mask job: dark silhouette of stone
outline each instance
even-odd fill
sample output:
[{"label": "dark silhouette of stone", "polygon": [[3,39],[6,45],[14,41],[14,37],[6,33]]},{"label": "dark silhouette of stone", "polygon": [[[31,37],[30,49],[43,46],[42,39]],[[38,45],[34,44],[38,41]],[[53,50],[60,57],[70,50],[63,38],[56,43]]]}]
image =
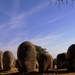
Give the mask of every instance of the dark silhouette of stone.
[{"label": "dark silhouette of stone", "polygon": [[67,68],[66,62],[67,54],[68,53],[61,53],[57,55],[57,68],[60,69]]},{"label": "dark silhouette of stone", "polygon": [[68,48],[67,55],[67,67],[68,71],[75,71],[75,44],[73,44]]},{"label": "dark silhouette of stone", "polygon": [[50,70],[52,70],[53,66],[53,59],[51,55],[47,53],[43,54],[41,54],[39,60],[39,72],[46,72]]}]

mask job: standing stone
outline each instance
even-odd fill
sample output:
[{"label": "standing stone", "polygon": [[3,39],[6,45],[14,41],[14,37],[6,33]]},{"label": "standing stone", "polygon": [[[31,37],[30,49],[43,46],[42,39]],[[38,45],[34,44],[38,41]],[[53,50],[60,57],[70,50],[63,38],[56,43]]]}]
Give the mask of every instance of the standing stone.
[{"label": "standing stone", "polygon": [[3,58],[3,53],[4,52],[0,51],[0,70],[3,70],[3,60],[2,62]]},{"label": "standing stone", "polygon": [[68,48],[67,55],[67,67],[68,71],[75,71],[75,44],[73,44]]},{"label": "standing stone", "polygon": [[66,62],[67,54],[68,53],[61,53],[57,55],[57,68],[60,69],[67,68]]},{"label": "standing stone", "polygon": [[27,41],[26,41],[22,43],[21,43],[18,48],[17,52],[17,56],[18,68],[19,72],[29,72],[34,71],[36,63],[36,51],[35,47],[31,42]]},{"label": "standing stone", "polygon": [[14,64],[15,58],[11,51],[5,51],[3,54],[3,66],[4,70],[11,70],[12,68],[13,66],[14,68]]},{"label": "standing stone", "polygon": [[53,59],[51,55],[47,53],[43,54],[41,54],[39,60],[39,72],[48,72],[48,71],[53,69]]}]

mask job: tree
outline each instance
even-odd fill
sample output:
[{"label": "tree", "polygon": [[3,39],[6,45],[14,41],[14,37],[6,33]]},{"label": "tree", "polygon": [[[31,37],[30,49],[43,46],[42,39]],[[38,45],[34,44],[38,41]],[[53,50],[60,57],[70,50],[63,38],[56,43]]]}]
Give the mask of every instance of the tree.
[{"label": "tree", "polygon": [[54,65],[57,65],[57,59],[55,57],[53,60]]},{"label": "tree", "polygon": [[40,46],[35,45],[37,56],[37,60],[39,60],[39,56],[43,53],[48,53],[46,50],[46,48],[43,48]]},{"label": "tree", "polygon": [[[60,3],[64,3],[68,4],[68,3],[70,0],[49,0],[50,2],[50,4],[55,1],[56,5],[58,3],[59,4],[58,8],[60,9]],[[73,7],[73,3],[75,0],[71,0],[72,1],[72,4],[71,4]]]},{"label": "tree", "polygon": [[55,57],[53,60],[53,69],[57,69],[57,59]]},{"label": "tree", "polygon": [[[49,0],[51,4],[53,1],[58,2],[62,2],[62,3],[66,2],[66,4],[67,4],[69,0]],[[75,1],[75,0],[72,0],[71,0],[73,4],[73,1]]]}]

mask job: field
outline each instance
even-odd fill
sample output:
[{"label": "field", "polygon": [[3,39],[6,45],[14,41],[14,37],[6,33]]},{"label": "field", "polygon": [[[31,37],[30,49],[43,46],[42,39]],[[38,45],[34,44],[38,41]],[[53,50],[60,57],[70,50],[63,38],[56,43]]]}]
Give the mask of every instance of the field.
[{"label": "field", "polygon": [[75,72],[67,72],[67,70],[65,69],[61,69],[50,71],[49,72],[41,73],[37,72],[37,70],[33,71],[35,72],[23,73],[19,73],[17,69],[15,68],[11,69],[13,70],[7,71],[2,71],[1,70],[0,75],[75,75]]}]

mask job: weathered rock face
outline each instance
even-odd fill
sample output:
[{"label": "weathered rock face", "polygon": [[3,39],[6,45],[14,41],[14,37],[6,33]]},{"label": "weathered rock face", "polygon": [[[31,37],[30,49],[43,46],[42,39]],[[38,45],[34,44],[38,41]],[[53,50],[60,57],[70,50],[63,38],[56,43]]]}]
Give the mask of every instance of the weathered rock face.
[{"label": "weathered rock face", "polygon": [[66,63],[67,53],[60,53],[62,54],[58,54],[57,57],[57,68],[60,69],[67,68]]},{"label": "weathered rock face", "polygon": [[36,59],[35,69],[38,69],[39,67],[38,61]]},{"label": "weathered rock face", "polygon": [[21,72],[30,72],[34,70],[35,69],[36,59],[36,51],[35,47],[31,42],[27,41],[26,41],[21,44],[20,45],[18,48],[17,53],[17,57],[18,61],[17,59],[18,63],[18,70]]},{"label": "weathered rock face", "polygon": [[48,54],[41,54],[39,60],[39,72],[46,72],[50,70],[52,70],[53,66],[53,59],[51,55],[47,53]]},{"label": "weathered rock face", "polygon": [[14,63],[15,59],[15,58],[11,51],[5,51],[3,54],[3,66],[4,70],[12,70],[10,69],[16,65]]},{"label": "weathered rock face", "polygon": [[75,44],[73,44],[68,48],[67,55],[67,69],[70,71],[75,71]]},{"label": "weathered rock face", "polygon": [[4,52],[0,51],[0,70],[3,70],[3,60],[2,62],[3,58],[3,53]]}]

